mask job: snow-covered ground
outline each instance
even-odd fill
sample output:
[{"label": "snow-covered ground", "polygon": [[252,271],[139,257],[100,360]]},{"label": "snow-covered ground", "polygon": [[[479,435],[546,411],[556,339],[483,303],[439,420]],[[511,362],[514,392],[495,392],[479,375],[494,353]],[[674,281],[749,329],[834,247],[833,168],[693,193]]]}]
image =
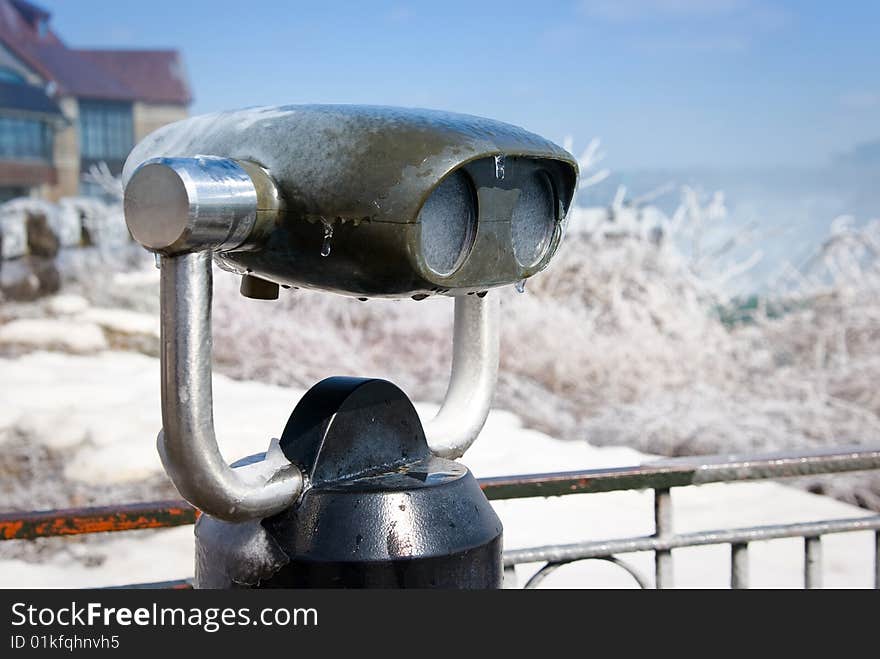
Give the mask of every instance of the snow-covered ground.
[{"label": "snow-covered ground", "polygon": [[[65,455],[64,481],[96,486],[138,482],[162,473],[155,449],[155,436],[160,424],[158,362],[155,358],[130,352],[107,350],[81,355],[39,351],[0,361],[0,369],[7,384],[0,396],[0,444],[25,435]],[[191,576],[193,548],[192,527],[108,535],[84,545],[71,541],[69,551],[57,551],[37,561],[11,557],[0,561],[0,587],[81,587],[164,580]],[[650,492],[620,492],[494,503],[505,525],[505,543],[508,548],[647,534],[652,531],[652,496]],[[772,482],[678,488],[673,491],[676,530],[683,531],[867,515],[868,511]],[[480,476],[631,465],[653,459],[628,448],[596,448],[584,442],[558,440],[524,427],[515,414],[497,409],[464,461]],[[228,460],[265,449],[269,438],[278,435],[302,391],[215,375],[215,410],[221,449]],[[823,544],[826,586],[869,587],[872,574],[873,535],[861,533],[826,537]],[[802,585],[803,561],[802,542],[785,540],[753,544],[751,552],[751,585],[758,587],[796,587]],[[728,547],[707,547],[675,551],[677,586],[724,587],[728,582]],[[562,568],[544,582],[546,587],[631,587],[633,580],[614,565],[591,561]],[[652,556],[641,554],[628,557],[646,575],[652,575]],[[437,409],[424,403],[417,408],[426,419]],[[521,582],[537,567],[523,565],[518,570]],[[71,560],[89,553],[94,560]]]}]

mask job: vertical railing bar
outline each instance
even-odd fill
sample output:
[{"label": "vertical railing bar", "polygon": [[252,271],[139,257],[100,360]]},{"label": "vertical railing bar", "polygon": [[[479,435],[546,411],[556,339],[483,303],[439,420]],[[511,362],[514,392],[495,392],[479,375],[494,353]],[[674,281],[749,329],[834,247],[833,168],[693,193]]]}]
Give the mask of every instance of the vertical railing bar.
[{"label": "vertical railing bar", "polygon": [[875,569],[874,588],[880,590],[880,531],[875,532],[875,558],[874,565]]},{"label": "vertical railing bar", "polygon": [[[671,495],[670,488],[656,488],[654,494],[655,538],[665,538],[673,535],[673,521]],[[657,589],[673,588],[673,566],[671,550],[655,550],[655,584]]]},{"label": "vertical railing bar", "polygon": [[805,587],[808,589],[817,589],[822,588],[822,549],[820,536],[804,537],[805,553],[804,569],[805,581]]},{"label": "vertical railing bar", "polygon": [[518,589],[518,582],[515,565],[510,565],[503,568],[503,589]]},{"label": "vertical railing bar", "polygon": [[731,543],[731,574],[730,583],[732,589],[747,589],[749,580],[749,566],[748,543]]}]

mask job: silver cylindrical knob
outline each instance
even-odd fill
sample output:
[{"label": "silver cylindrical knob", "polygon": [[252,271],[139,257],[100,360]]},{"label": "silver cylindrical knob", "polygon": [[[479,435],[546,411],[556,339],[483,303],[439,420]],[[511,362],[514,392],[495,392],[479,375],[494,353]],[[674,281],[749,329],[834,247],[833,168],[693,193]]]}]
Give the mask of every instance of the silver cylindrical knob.
[{"label": "silver cylindrical knob", "polygon": [[208,156],[189,158],[155,158],[142,163],[131,177],[125,189],[124,204],[125,219],[132,236],[147,249],[167,255],[207,250],[224,251],[242,246],[251,234],[257,221],[258,196],[256,187],[245,169],[234,160]]}]

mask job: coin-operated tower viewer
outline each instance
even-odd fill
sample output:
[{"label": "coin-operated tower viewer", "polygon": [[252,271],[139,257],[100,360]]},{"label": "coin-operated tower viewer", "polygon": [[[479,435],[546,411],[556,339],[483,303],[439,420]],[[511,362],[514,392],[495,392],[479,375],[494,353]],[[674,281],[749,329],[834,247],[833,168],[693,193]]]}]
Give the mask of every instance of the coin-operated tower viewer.
[{"label": "coin-operated tower viewer", "polygon": [[[499,287],[520,283],[545,268],[559,247],[577,181],[577,164],[569,153],[545,139],[514,126],[477,117],[422,110],[353,106],[280,106],[199,116],[163,127],[136,146],[125,165],[125,220],[134,239],[156,254],[161,270],[161,380],[162,426],[157,445],[167,472],[182,496],[203,512],[196,526],[196,587],[406,587],[493,588],[501,586],[502,525],[469,470],[457,461],[476,438],[487,417],[496,380],[499,356]],[[241,293],[250,298],[275,299],[282,288],[301,287],[359,297],[423,298],[437,294],[454,298],[453,362],[447,393],[437,416],[423,425],[405,393],[381,378],[333,377],[318,383],[298,402],[280,436],[265,452],[228,465],[220,454],[215,437],[211,380],[212,263],[241,276]]]}]

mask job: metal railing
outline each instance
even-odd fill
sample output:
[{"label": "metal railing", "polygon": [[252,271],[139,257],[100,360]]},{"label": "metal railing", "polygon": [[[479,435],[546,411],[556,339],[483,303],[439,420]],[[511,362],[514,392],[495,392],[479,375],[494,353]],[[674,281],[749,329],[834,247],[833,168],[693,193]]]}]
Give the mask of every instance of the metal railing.
[{"label": "metal railing", "polygon": [[[527,563],[545,563],[524,585],[534,589],[555,569],[582,560],[601,560],[610,562],[626,570],[641,588],[649,588],[650,581],[617,555],[648,551],[654,552],[655,587],[668,588],[674,585],[672,549],[710,545],[730,545],[730,587],[747,589],[749,580],[749,543],[795,537],[804,539],[804,583],[807,588],[821,588],[822,536],[834,533],[874,531],[874,588],[880,588],[880,515],[776,525],[724,529],[677,534],[673,530],[671,488],[712,483],[788,478],[880,469],[880,448],[853,447],[817,452],[782,453],[747,456],[704,456],[664,460],[631,467],[480,479],[480,485],[489,500],[517,499],[630,490],[653,489],[655,531],[653,535],[508,550],[504,554],[506,585],[512,585],[515,565]],[[195,523],[198,512],[184,501],[166,501],[111,507],[0,514],[0,540],[29,540],[42,537],[164,528]],[[188,580],[136,585],[132,587],[175,588],[188,587]]]}]

